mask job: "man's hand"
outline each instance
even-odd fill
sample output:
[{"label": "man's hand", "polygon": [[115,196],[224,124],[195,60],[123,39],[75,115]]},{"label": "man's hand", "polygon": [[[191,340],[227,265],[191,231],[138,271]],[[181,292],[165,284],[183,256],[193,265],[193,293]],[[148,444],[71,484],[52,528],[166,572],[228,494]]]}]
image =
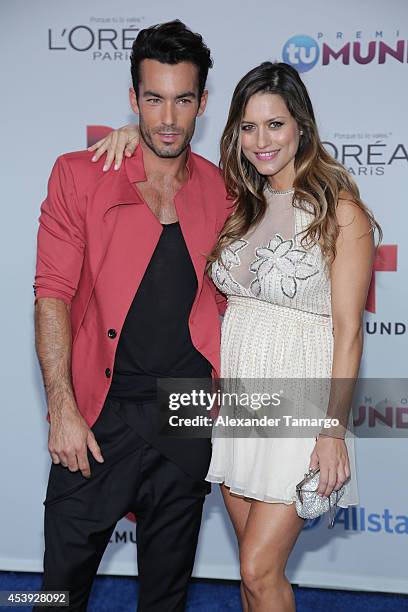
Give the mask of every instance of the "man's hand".
[{"label": "man's hand", "polygon": [[344,483],[350,476],[350,467],[347,449],[344,440],[331,437],[322,436],[318,438],[312,454],[309,468],[314,470],[318,467],[320,468],[318,494],[329,497],[333,490],[338,491]]},{"label": "man's hand", "polygon": [[88,448],[97,462],[101,463],[104,461],[100,448],[95,438],[93,433],[78,410],[73,399],[66,397],[63,401],[63,408],[53,413],[50,406],[51,422],[49,433],[48,447],[53,463],[57,464],[61,463],[65,467],[73,472],[80,470],[85,478],[89,478],[91,474],[87,453]]},{"label": "man's hand", "polygon": [[103,171],[107,171],[115,158],[114,170],[120,169],[124,153],[127,157],[131,157],[139,143],[139,127],[131,124],[129,124],[117,130],[113,130],[108,136],[100,140],[90,147],[88,147],[88,151],[96,151],[92,159],[95,163],[107,151],[107,156],[103,167]]}]

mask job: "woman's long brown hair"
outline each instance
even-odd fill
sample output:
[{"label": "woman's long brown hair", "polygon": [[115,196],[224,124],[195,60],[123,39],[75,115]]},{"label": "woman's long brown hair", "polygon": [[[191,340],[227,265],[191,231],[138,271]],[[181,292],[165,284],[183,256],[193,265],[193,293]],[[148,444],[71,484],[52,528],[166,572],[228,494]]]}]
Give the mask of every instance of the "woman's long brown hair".
[{"label": "woman's long brown hair", "polygon": [[314,218],[302,236],[302,244],[319,243],[323,253],[329,263],[336,257],[336,242],[340,229],[336,216],[336,209],[339,199],[347,199],[362,209],[368,217],[372,229],[377,229],[380,241],[382,237],[382,232],[372,213],[362,201],[357,185],[345,168],[326,151],[320,139],[311,102],[306,88],[296,70],[287,64],[264,62],[246,74],[237,85],[233,94],[227,122],[220,144],[221,156],[220,164],[228,194],[234,204],[234,210],[227,220],[212,252],[207,259],[208,270],[224,248],[247,233],[249,229],[259,222],[265,214],[266,202],[263,192],[267,178],[260,174],[242,153],[240,141],[241,125],[248,101],[256,93],[280,94],[302,133],[295,159],[295,172],[293,206],[311,212]]}]

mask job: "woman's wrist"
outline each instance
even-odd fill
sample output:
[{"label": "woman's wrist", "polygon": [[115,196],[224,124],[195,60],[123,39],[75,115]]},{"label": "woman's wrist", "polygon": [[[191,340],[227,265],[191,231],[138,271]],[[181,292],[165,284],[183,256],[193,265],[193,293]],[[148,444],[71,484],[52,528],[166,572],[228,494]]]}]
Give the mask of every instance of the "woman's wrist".
[{"label": "woman's wrist", "polygon": [[332,433],[326,433],[320,432],[318,435],[318,437],[323,436],[321,437],[326,437],[338,439],[344,440],[345,438],[345,436],[338,433],[336,435]]}]

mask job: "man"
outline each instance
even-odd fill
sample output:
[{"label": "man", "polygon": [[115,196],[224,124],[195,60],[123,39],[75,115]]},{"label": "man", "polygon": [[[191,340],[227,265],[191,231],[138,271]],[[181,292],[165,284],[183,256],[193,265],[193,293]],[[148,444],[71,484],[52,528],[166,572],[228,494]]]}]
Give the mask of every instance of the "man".
[{"label": "man", "polygon": [[45,503],[45,545],[43,590],[69,590],[71,610],[85,610],[94,576],[117,521],[130,511],[136,514],[139,579],[139,612],[178,612],[185,608],[187,584],[192,571],[204,499],[210,488],[204,479],[210,459],[210,440],[161,436],[156,426],[158,410],[155,384],[159,377],[203,378],[219,374],[219,315],[225,302],[205,274],[206,259],[231,209],[220,174],[214,165],[191,152],[189,144],[194,132],[196,117],[204,113],[207,100],[206,79],[212,60],[202,38],[177,21],[142,30],[133,45],[131,67],[133,86],[130,90],[130,104],[139,117],[141,142],[133,158],[126,159],[119,171],[103,172],[101,164],[89,164],[92,154],[84,150],[59,156],[50,177],[47,199],[41,205],[35,284],[36,346],[47,395],[51,467]]}]

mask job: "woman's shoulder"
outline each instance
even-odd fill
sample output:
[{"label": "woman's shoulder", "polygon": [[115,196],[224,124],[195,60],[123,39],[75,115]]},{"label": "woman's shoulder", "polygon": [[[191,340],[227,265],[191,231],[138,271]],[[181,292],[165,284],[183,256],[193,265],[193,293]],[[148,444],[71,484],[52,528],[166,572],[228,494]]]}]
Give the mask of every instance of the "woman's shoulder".
[{"label": "woman's shoulder", "polygon": [[336,217],[341,231],[349,236],[350,238],[360,236],[369,232],[372,230],[372,223],[369,216],[364,208],[360,204],[356,197],[351,193],[344,190],[340,191],[336,207]]}]

